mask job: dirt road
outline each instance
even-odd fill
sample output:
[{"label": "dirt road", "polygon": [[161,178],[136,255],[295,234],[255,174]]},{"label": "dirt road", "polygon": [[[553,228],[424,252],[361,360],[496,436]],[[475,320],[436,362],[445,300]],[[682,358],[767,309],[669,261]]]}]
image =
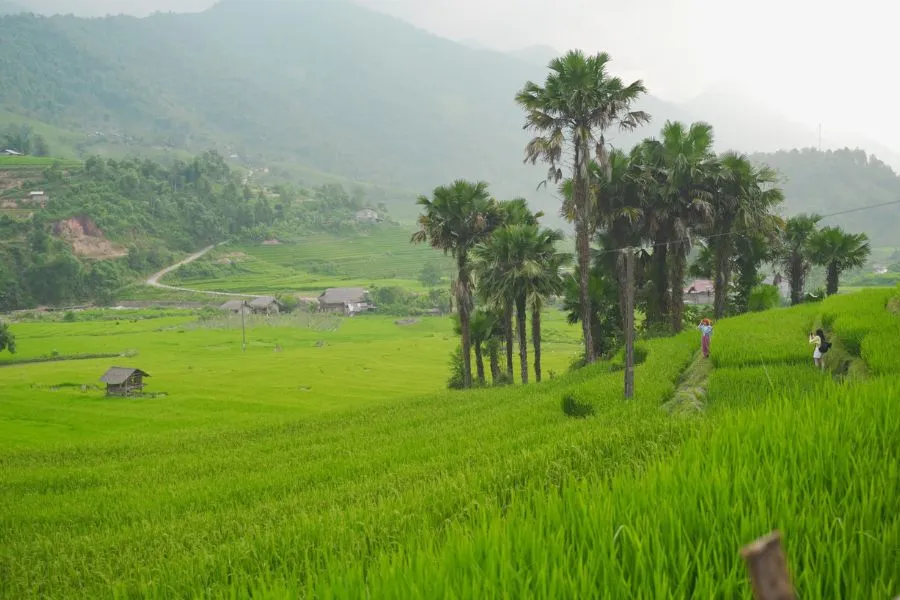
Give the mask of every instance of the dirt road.
[{"label": "dirt road", "polygon": [[184,265],[188,264],[200,258],[217,246],[211,245],[203,249],[168,267],[156,273],[146,280],[146,284],[152,287],[176,291],[182,291],[208,295],[219,296],[242,297],[257,298],[262,296],[255,294],[242,294],[225,292],[198,290],[182,287],[172,286],[160,283],[161,278]]}]

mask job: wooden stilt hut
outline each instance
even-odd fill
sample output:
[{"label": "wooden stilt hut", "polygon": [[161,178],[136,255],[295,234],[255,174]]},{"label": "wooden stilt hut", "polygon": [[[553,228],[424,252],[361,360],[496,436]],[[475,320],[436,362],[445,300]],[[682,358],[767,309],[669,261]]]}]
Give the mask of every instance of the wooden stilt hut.
[{"label": "wooden stilt hut", "polygon": [[133,368],[112,367],[101,377],[100,381],[107,384],[107,388],[106,392],[107,396],[128,396],[143,390],[144,385],[143,378],[151,375],[141,370]]}]

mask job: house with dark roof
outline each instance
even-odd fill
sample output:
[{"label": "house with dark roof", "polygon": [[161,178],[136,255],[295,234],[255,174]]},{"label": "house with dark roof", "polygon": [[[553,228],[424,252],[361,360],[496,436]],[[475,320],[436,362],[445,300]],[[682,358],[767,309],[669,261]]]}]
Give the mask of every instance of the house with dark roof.
[{"label": "house with dark roof", "polygon": [[279,314],[281,308],[281,304],[275,297],[269,296],[264,296],[255,298],[251,301],[248,304],[252,312],[269,315],[274,314]]},{"label": "house with dark roof", "polygon": [[235,314],[240,314],[243,309],[244,314],[249,313],[250,309],[246,304],[244,300],[229,300],[221,305],[219,308],[221,310]]},{"label": "house with dark roof", "polygon": [[142,391],[144,387],[143,378],[151,375],[141,370],[133,368],[115,367],[111,367],[100,379],[100,381],[107,384],[107,388],[106,392],[107,396],[128,396],[138,392]]},{"label": "house with dark roof", "polygon": [[351,316],[358,313],[372,311],[375,307],[368,301],[368,293],[364,288],[349,287],[347,288],[329,288],[319,296],[319,310],[325,312],[341,312],[347,316]]}]

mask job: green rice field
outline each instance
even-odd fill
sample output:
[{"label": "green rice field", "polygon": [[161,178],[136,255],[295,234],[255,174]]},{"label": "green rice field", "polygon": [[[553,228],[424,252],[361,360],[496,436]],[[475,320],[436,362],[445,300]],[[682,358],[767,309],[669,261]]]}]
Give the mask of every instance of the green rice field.
[{"label": "green rice field", "polygon": [[417,277],[425,264],[433,264],[449,277],[452,261],[425,245],[410,245],[410,230],[404,227],[388,225],[374,229],[368,234],[348,238],[324,233],[309,234],[300,242],[268,246],[259,244],[223,246],[194,263],[175,271],[163,279],[163,283],[200,290],[245,293],[297,292],[317,295],[329,287],[397,286],[415,290],[423,288]]},{"label": "green rice field", "polygon": [[[99,320],[12,323],[21,352],[0,360],[0,598],[751,598],[739,547],[774,529],[782,530],[798,598],[895,598],[900,592],[900,365],[894,348],[900,336],[897,290],[869,290],[813,304],[738,317],[716,323],[710,362],[697,358],[697,332],[641,342],[647,356],[636,368],[636,399],[624,402],[619,360],[560,375],[578,351],[577,331],[557,311],[546,315],[545,371],[558,375],[540,384],[463,392],[445,391],[448,355],[455,344],[450,319],[426,318],[404,327],[382,316],[342,318],[303,314],[251,323],[247,353],[241,352],[240,328],[233,319],[201,320],[188,311],[145,311]],[[108,366],[121,363],[148,371],[155,398],[108,399],[93,385]],[[806,333],[822,325],[836,343],[825,374],[814,369]],[[565,397],[591,409],[587,418],[572,418],[562,410]],[[689,385],[699,400],[687,410],[669,410]],[[67,355],[119,353],[119,358],[63,360]],[[55,362],[15,364],[33,358]]]}]

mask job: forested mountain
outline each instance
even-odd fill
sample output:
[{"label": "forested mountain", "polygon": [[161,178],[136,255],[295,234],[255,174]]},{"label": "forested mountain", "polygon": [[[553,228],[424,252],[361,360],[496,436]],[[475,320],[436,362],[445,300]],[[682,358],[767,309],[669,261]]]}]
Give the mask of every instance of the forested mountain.
[{"label": "forested mountain", "polygon": [[513,103],[514,92],[530,77],[539,77],[542,70],[501,54],[472,50],[416,29],[396,19],[344,2],[253,2],[231,0],[200,14],[158,15],[148,18],[114,17],[90,20],[68,17],[37,18],[21,15],[0,20],[0,54],[9,58],[0,63],[0,103],[5,108],[64,128],[86,132],[97,142],[115,140],[129,149],[172,146],[198,152],[212,145],[261,165],[297,162],[328,173],[419,192],[456,177],[483,178],[495,183],[498,193],[531,192],[543,173],[520,164],[526,135],[521,129],[522,116]]},{"label": "forested mountain", "polygon": [[[268,192],[241,184],[241,177],[232,171],[220,155],[208,151],[193,160],[166,166],[144,159],[115,160],[92,157],[81,166],[58,162],[44,168],[10,167],[0,161],[0,253],[0,312],[41,304],[58,305],[91,299],[108,302],[117,288],[168,264],[201,246],[233,238],[264,240],[273,234],[300,235],[305,231],[328,231],[342,234],[366,226],[357,223],[354,212],[370,204],[358,191],[347,192],[338,186],[325,186],[314,191],[283,187]],[[41,189],[40,199],[27,198],[30,189]]]},{"label": "forested mountain", "polygon": [[[552,219],[560,203],[551,193],[534,191],[545,169],[521,164],[528,134],[521,129],[525,117],[512,99],[527,79],[541,81],[547,72],[535,54],[549,56],[550,48],[531,48],[515,56],[472,48],[431,35],[404,22],[347,2],[225,0],[204,13],[85,19],[69,16],[41,17],[22,15],[0,17],[0,119],[25,119],[45,129],[53,151],[54,136],[83,159],[93,154],[194,156],[215,147],[235,166],[262,168],[315,185],[329,175],[377,185],[391,191],[385,198],[395,214],[414,211],[412,196],[459,177],[488,180],[498,197],[525,196]],[[717,149],[755,150],[780,147],[769,140],[806,139],[800,130],[785,139],[783,122],[754,121],[753,127],[733,125],[744,120],[728,110],[703,112],[703,102],[676,106],[650,96],[641,99],[640,107],[652,114],[653,123],[630,135],[611,133],[611,145],[626,149],[644,137],[656,134],[666,119],[710,121],[716,128]],[[871,204],[863,185],[846,200],[851,205]],[[790,193],[787,210],[795,213]]]},{"label": "forested mountain", "polygon": [[[889,166],[860,150],[820,151],[809,148],[805,149],[753,155],[754,160],[767,164],[778,170],[782,177],[786,200],[785,211],[788,216],[803,212],[810,213],[828,214],[871,205],[900,200],[900,177]],[[896,247],[900,244],[900,205],[895,205],[849,213],[827,219],[824,224],[831,225],[838,224],[849,231],[867,233],[876,245]]]}]

